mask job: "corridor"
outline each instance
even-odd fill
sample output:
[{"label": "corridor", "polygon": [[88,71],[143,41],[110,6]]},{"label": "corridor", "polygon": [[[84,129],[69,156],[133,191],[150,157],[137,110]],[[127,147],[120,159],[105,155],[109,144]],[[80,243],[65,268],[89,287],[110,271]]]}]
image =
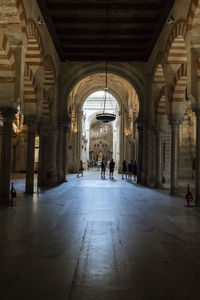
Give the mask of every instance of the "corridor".
[{"label": "corridor", "polygon": [[18,194],[15,207],[0,207],[0,300],[16,299],[25,300],[167,300],[195,300],[200,299],[199,281],[200,275],[200,212],[193,208],[184,208],[184,198],[172,197],[163,191],[158,191],[144,187],[122,180],[120,175],[115,174],[113,182],[108,179],[100,180],[100,172],[84,172],[84,177],[78,178],[74,175],[68,175],[68,182],[49,190],[44,190],[32,196],[24,196],[24,180],[20,179],[14,181]]}]

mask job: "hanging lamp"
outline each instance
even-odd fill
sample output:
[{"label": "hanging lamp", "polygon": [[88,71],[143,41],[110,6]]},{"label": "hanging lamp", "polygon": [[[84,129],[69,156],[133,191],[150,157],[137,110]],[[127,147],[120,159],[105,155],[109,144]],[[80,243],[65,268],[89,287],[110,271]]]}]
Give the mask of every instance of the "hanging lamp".
[{"label": "hanging lamp", "polygon": [[112,113],[105,112],[106,106],[106,102],[108,95],[108,87],[107,70],[107,62],[106,60],[106,64],[105,81],[104,96],[104,100],[103,111],[104,112],[96,114],[96,118],[97,120],[102,122],[104,123],[108,123],[114,121],[116,119],[116,115]]},{"label": "hanging lamp", "polygon": [[[105,80],[104,97],[103,112],[101,113],[96,114],[96,119],[104,123],[108,123],[113,121],[116,119],[116,115],[112,113],[105,112],[106,108],[106,102],[108,95],[108,76],[107,71],[108,67],[107,58],[107,52],[105,48],[105,64],[106,68],[105,73]],[[108,35],[107,37],[108,29],[108,10],[107,3],[106,1],[105,20],[105,24],[106,40],[108,40]],[[108,44],[107,42],[106,45]]]}]

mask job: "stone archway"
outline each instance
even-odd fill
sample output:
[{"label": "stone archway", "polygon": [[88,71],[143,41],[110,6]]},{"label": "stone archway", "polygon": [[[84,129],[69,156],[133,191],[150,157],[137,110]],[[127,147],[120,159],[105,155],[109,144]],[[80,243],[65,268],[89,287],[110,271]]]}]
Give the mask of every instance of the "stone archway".
[{"label": "stone archway", "polygon": [[[136,92],[138,96],[139,102],[139,106],[140,110],[139,111],[140,119],[145,118],[145,106],[144,102],[145,94],[145,82],[146,78],[139,70],[132,65],[128,66],[128,64],[122,64],[124,63],[119,64],[109,63],[108,70],[109,74],[112,74],[120,77],[127,81],[133,87]],[[105,63],[98,63],[94,64],[86,64],[81,67],[81,73],[80,70],[80,65],[70,69],[72,73],[67,74],[67,72],[63,77],[63,82],[64,86],[62,98],[63,105],[62,118],[65,119],[67,118],[67,99],[69,99],[70,94],[74,87],[83,79],[96,74],[101,73],[105,73]]]},{"label": "stone archway", "polygon": [[[110,92],[114,97],[116,94],[116,99],[118,103],[118,108],[116,112],[117,116],[116,121],[116,127],[119,128],[114,130],[114,134],[116,142],[114,145],[114,149],[113,153],[116,154],[113,158],[117,161],[117,165],[121,167],[121,162],[125,159],[127,160],[136,159],[137,155],[135,150],[136,136],[136,126],[135,122],[138,116],[139,110],[139,104],[138,95],[128,81],[118,76],[108,73],[108,87]],[[81,80],[72,90],[68,99],[68,107],[67,111],[71,121],[68,136],[70,155],[69,153],[70,161],[75,162],[76,168],[69,168],[69,171],[74,171],[78,166],[78,162],[80,159],[82,149],[89,148],[83,145],[84,140],[85,142],[89,138],[83,135],[83,126],[82,118],[84,118],[83,113],[83,104],[89,94],[93,91],[103,91],[105,86],[105,74],[99,73],[97,74],[91,75]],[[120,133],[117,138],[117,129]]]}]

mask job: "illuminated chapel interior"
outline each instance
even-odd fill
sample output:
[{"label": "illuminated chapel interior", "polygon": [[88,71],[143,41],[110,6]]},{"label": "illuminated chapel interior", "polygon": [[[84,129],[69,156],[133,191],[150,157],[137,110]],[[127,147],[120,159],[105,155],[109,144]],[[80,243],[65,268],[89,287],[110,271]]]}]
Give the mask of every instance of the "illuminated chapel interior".
[{"label": "illuminated chapel interior", "polygon": [[[134,33],[127,32],[127,45],[121,42],[124,34],[119,32],[117,49],[117,41],[109,42],[109,37],[114,41],[112,17],[114,4],[106,5],[108,31],[105,44],[102,40],[97,23],[93,28],[96,40],[92,42],[85,32],[85,46],[79,27],[83,25],[86,33],[90,26],[82,24],[81,6],[76,15],[81,18],[73,37],[70,32],[74,25],[61,18],[60,25],[55,24],[61,9],[59,4],[54,18],[52,14],[56,6],[56,1],[46,1],[47,11],[46,16],[40,1],[2,0],[0,4],[0,91],[0,117],[1,189],[0,194],[3,199],[8,199],[10,182],[13,173],[24,173],[26,178],[26,193],[32,193],[34,172],[38,174],[38,186],[43,187],[61,183],[68,173],[77,173],[79,161],[83,161],[84,169],[87,169],[88,163],[92,165],[106,155],[108,161],[113,157],[116,161],[117,172],[121,172],[122,161],[138,160],[138,182],[147,186],[168,188],[173,195],[178,191],[179,180],[186,179],[194,181],[196,202],[200,200],[199,181],[199,118],[199,5],[198,1],[171,1],[166,5],[168,15],[162,11],[155,11],[161,15],[159,36],[151,42],[153,46],[149,49],[143,40],[150,39],[147,30],[138,35],[139,25],[128,24],[138,30]],[[104,126],[95,121],[95,115],[102,110],[101,104],[103,100],[95,96],[104,91],[105,85],[105,63],[108,63],[108,79],[109,97],[113,99],[113,111],[116,115],[116,120]],[[97,136],[94,132],[106,129],[109,133]],[[64,8],[67,15],[67,1]],[[135,34],[138,44],[133,41]],[[155,27],[152,22],[149,30]],[[179,4],[182,8],[180,13],[178,9]],[[122,14],[127,12],[124,6]],[[98,49],[94,49],[95,42]],[[108,109],[110,104],[107,100]]]}]

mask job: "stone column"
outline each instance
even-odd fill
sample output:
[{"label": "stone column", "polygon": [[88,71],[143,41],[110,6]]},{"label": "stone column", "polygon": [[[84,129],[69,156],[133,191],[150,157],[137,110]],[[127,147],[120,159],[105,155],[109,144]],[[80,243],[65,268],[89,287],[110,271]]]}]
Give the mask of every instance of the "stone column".
[{"label": "stone column", "polygon": [[47,149],[49,144],[48,143],[49,132],[48,128],[44,127],[42,127],[40,128],[39,139],[39,158],[38,177],[38,186],[40,187],[44,187],[47,183],[47,171],[49,167],[49,162],[47,150],[49,151],[49,149]]},{"label": "stone column", "polygon": [[156,132],[156,188],[162,188],[162,133],[160,129],[157,129]]},{"label": "stone column", "polygon": [[138,169],[137,182],[140,184],[144,183],[143,182],[142,178],[143,176],[142,177],[143,167],[143,158],[144,160],[143,149],[144,144],[143,141],[143,137],[144,133],[143,126],[140,122],[137,122],[138,134],[138,163],[137,161]]},{"label": "stone column", "polygon": [[200,107],[196,109],[195,108],[196,118],[196,161],[195,165],[196,179],[195,177],[196,183],[196,197],[195,202],[196,200],[196,204],[199,208],[200,204]]},{"label": "stone column", "polygon": [[58,149],[57,156],[58,154],[57,161],[58,170],[57,177],[58,183],[61,183],[63,179],[63,166],[62,168],[63,162],[63,144],[64,132],[64,128],[62,124],[59,126],[58,141]]},{"label": "stone column", "polygon": [[2,201],[9,205],[10,203],[10,181],[11,161],[11,155],[12,135],[12,124],[14,116],[16,112],[16,110],[10,107],[5,107],[1,110],[4,120],[4,126],[2,142],[1,162],[0,171],[0,197]]},{"label": "stone column", "polygon": [[67,143],[66,134],[67,129],[68,128],[64,127],[63,134],[63,159],[62,174],[62,180],[63,182],[66,181],[66,162],[67,156],[66,158],[67,151],[66,146],[67,148],[66,141]]},{"label": "stone column", "polygon": [[57,146],[58,132],[54,127],[52,130],[51,128],[50,145],[50,150],[49,148],[50,154],[50,166],[49,171],[50,175],[49,182],[54,185],[57,183]]},{"label": "stone column", "polygon": [[146,184],[147,180],[147,173],[146,175],[147,169],[147,150],[146,152],[147,140],[146,123],[143,119],[142,121],[137,121],[138,133],[138,163],[137,161],[138,169],[138,177],[137,179],[138,183],[142,184]]},{"label": "stone column", "polygon": [[37,123],[36,122],[36,117],[32,116],[30,117],[26,117],[25,122],[28,128],[27,143],[27,147],[26,166],[26,190],[25,190],[27,194],[33,194],[34,188],[34,172],[35,152],[35,145],[36,127]]},{"label": "stone column", "polygon": [[173,116],[172,116],[170,120],[171,130],[172,134],[171,139],[171,191],[171,195],[176,195],[178,191],[178,161],[179,143],[179,132],[180,126],[182,119],[181,117]]},{"label": "stone column", "polygon": [[58,137],[58,152],[57,150],[58,159],[57,157],[58,173],[57,177],[59,183],[66,181],[66,170],[67,162],[66,164],[67,156],[67,131],[69,123],[67,119],[64,123],[64,121],[60,123]]}]

